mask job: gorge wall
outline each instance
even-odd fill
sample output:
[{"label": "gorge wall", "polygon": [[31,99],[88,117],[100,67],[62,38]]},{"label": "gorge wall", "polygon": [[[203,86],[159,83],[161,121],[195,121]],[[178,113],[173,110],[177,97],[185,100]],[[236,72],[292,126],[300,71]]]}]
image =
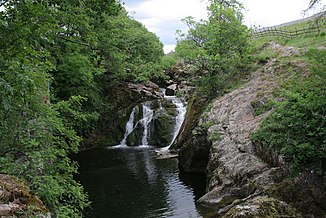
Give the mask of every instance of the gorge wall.
[{"label": "gorge wall", "polygon": [[[274,98],[274,93],[279,92],[279,84],[291,76],[291,72],[286,72],[286,66],[290,66],[301,72],[307,72],[307,65],[299,60],[300,51],[292,47],[283,47],[272,42],[268,47],[277,53],[279,57],[269,60],[251,75],[246,84],[214,101],[208,111],[201,115],[203,103],[198,103],[198,107],[188,107],[187,116],[181,132],[173,147],[179,149],[179,161],[182,169],[189,172],[195,171],[199,166],[206,169],[207,177],[207,193],[199,199],[200,203],[213,209],[211,217],[325,217],[326,201],[325,197],[326,191],[326,178],[320,178],[312,172],[301,173],[295,177],[291,177],[291,167],[282,156],[274,152],[268,147],[253,143],[250,137],[259,126],[261,122],[273,109],[267,105],[269,101]],[[285,65],[277,58],[290,58]],[[200,129],[208,131],[198,134]]]}]

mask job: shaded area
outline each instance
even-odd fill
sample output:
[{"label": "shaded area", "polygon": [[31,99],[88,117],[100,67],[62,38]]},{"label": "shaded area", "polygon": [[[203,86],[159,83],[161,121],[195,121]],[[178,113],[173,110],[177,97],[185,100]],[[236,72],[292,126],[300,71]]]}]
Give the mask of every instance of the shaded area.
[{"label": "shaded area", "polygon": [[103,149],[98,149],[80,153],[74,158],[79,162],[80,168],[80,174],[76,176],[89,194],[90,199],[93,203],[92,208],[87,211],[85,216],[89,218],[102,217],[108,217],[112,218],[117,217],[143,218],[148,217],[202,217],[200,209],[196,207],[195,200],[204,195],[205,187],[205,175],[200,174],[188,175],[183,173],[179,174],[177,159],[163,160],[157,160],[155,154],[154,148],[135,148]]}]

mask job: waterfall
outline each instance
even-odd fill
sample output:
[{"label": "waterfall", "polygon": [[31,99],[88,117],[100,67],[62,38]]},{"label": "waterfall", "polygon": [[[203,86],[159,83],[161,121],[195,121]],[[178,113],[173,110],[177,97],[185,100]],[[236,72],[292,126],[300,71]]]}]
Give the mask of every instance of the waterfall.
[{"label": "waterfall", "polygon": [[184,103],[179,99],[181,98],[173,97],[171,99],[173,104],[175,105],[177,110],[178,114],[176,117],[176,122],[175,126],[172,140],[168,148],[172,145],[177,136],[179,132],[185,117],[186,111],[186,107]]},{"label": "waterfall", "polygon": [[154,114],[153,110],[151,108],[151,104],[150,102],[146,102],[142,104],[143,108],[143,117],[141,121],[141,125],[142,124],[144,129],[142,139],[142,145],[140,146],[148,146],[149,130],[150,124],[153,118],[153,114]]},{"label": "waterfall", "polygon": [[[183,100],[175,96],[164,96],[165,99],[170,102],[167,106],[171,112],[171,109],[175,108],[176,114],[174,117],[168,114],[165,108],[167,102],[163,103],[165,101],[148,101],[141,104],[142,109],[139,114],[138,106],[135,107],[130,114],[129,119],[125,126],[125,131],[124,136],[119,145],[113,147],[126,147],[130,146],[149,147],[151,142],[155,146],[160,145],[162,138],[155,138],[158,137],[167,137],[164,135],[160,135],[152,131],[160,131],[162,127],[163,134],[166,129],[171,129],[172,127],[173,133],[171,130],[170,133],[171,141],[167,141],[165,145],[167,147],[160,148],[164,150],[168,150],[175,140],[179,132],[185,117],[186,111],[186,105]],[[163,117],[166,116],[170,121],[164,125],[158,128],[157,124],[158,125],[162,125],[161,121],[157,121],[162,112],[156,113],[156,109],[157,111],[163,110]],[[141,119],[138,119],[139,115],[141,115]]]},{"label": "waterfall", "polygon": [[127,146],[126,142],[129,135],[134,129],[134,122],[135,110],[136,108],[134,107],[129,117],[129,119],[127,123],[125,128],[125,132],[123,140],[120,142],[120,146],[123,147]]}]

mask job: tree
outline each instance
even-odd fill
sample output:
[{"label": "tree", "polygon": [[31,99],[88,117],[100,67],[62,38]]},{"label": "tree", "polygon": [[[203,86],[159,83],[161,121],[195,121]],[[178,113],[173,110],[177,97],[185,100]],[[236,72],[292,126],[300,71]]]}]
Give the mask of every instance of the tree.
[{"label": "tree", "polygon": [[73,180],[73,175],[77,170],[77,165],[68,157],[72,153],[77,152],[82,137],[88,134],[99,117],[108,110],[107,104],[115,104],[104,94],[106,87],[112,85],[116,80],[121,82],[132,81],[143,81],[160,75],[161,71],[159,63],[163,53],[162,45],[154,34],[147,31],[143,25],[127,16],[120,3],[114,0],[28,0],[24,1],[8,0],[2,0],[0,4],[4,9],[0,11],[0,166],[0,172],[14,175],[25,181],[47,206],[55,217],[82,217],[82,211],[88,204],[87,196],[80,184]]},{"label": "tree", "polygon": [[212,0],[209,7],[208,6],[209,16],[208,21],[195,22],[191,17],[184,19],[189,28],[187,35],[179,35],[181,36],[176,47],[176,53],[182,58],[190,63],[194,64],[198,67],[197,76],[199,84],[203,87],[205,87],[206,93],[214,96],[219,91],[223,90],[223,87],[239,72],[242,65],[245,64],[248,53],[249,46],[248,41],[249,37],[248,30],[245,25],[242,24],[243,17],[241,12],[242,6],[241,4],[234,0],[230,1],[220,0],[221,1]]},{"label": "tree", "polygon": [[321,2],[321,0],[310,0],[308,9],[311,9]]},{"label": "tree", "polygon": [[0,60],[1,64],[0,69],[0,171],[6,173],[17,176],[27,182],[34,192],[38,194],[54,216],[61,217],[75,217],[80,216],[83,209],[88,205],[88,201],[81,185],[74,181],[73,176],[77,169],[76,164],[68,158],[69,154],[77,151],[80,139],[72,128],[64,122],[61,111],[56,104],[51,102],[49,86],[51,79],[51,72],[55,70],[56,63],[51,55],[50,47],[57,44],[56,39],[60,24],[56,17],[56,13],[62,8],[58,6],[54,9],[55,1],[2,1],[5,10],[1,12]]},{"label": "tree", "polygon": [[156,35],[150,32],[139,22],[127,16],[126,11],[122,11],[119,15],[115,17],[108,16],[98,29],[98,35],[100,43],[98,46],[101,58],[101,62],[104,67],[106,72],[105,75],[111,77],[111,79],[121,81],[121,80],[132,81],[134,82],[148,80],[161,74],[162,70],[158,69],[160,59],[163,55],[163,46]]}]

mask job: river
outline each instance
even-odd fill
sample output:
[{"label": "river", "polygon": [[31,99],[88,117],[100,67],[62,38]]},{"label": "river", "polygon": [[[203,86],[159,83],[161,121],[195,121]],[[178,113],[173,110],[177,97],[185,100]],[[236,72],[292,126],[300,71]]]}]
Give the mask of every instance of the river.
[{"label": "river", "polygon": [[92,202],[91,208],[86,211],[85,218],[121,218],[180,217],[202,217],[204,210],[194,202],[205,193],[205,176],[200,174],[185,174],[179,172],[177,159],[157,160],[154,147],[122,147],[120,148],[105,148],[82,152],[78,155],[77,160],[80,166],[79,170],[80,174],[76,176],[90,196],[89,197]]}]

